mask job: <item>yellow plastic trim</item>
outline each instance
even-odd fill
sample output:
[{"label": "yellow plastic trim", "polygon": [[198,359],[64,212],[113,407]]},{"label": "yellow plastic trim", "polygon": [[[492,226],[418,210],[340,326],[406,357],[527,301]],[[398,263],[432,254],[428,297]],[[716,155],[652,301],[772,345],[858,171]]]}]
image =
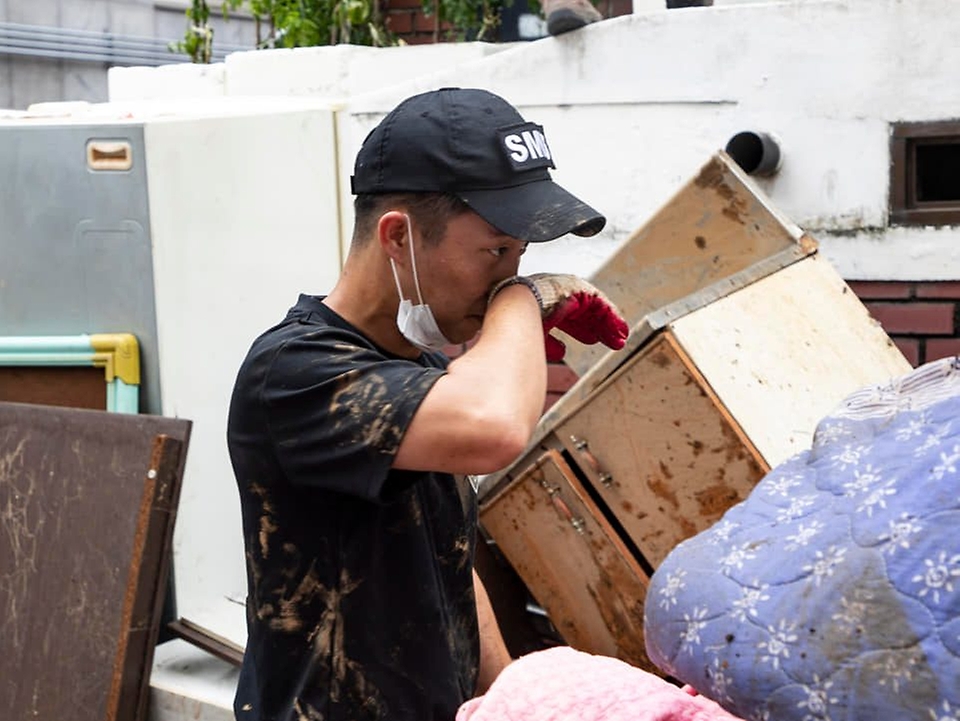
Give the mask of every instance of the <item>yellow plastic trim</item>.
[{"label": "yellow plastic trim", "polygon": [[113,381],[115,376],[119,378],[128,385],[140,385],[140,375],[139,350],[137,339],[133,334],[119,333],[110,334],[91,334],[90,339],[90,345],[95,351],[93,361],[94,366],[104,368],[107,382]]}]

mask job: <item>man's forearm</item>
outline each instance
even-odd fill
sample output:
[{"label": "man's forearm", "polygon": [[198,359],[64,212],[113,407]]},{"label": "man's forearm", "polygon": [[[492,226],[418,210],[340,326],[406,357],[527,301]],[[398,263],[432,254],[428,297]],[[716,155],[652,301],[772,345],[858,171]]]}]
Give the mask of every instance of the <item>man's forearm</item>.
[{"label": "man's forearm", "polygon": [[475,695],[481,695],[485,693],[499,674],[512,660],[510,656],[500,630],[488,596],[478,575],[475,570],[473,574],[479,625],[480,647],[480,666]]}]

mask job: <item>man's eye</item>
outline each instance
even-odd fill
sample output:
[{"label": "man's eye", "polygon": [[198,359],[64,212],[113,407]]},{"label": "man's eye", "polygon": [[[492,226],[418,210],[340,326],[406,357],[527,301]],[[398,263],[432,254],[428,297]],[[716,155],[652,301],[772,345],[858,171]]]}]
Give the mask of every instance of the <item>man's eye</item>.
[{"label": "man's eye", "polygon": [[[491,254],[497,258],[500,258],[507,254],[512,248],[509,246],[502,246],[492,249],[487,249]],[[525,243],[521,246],[518,254],[522,255],[526,252],[528,243]]]}]

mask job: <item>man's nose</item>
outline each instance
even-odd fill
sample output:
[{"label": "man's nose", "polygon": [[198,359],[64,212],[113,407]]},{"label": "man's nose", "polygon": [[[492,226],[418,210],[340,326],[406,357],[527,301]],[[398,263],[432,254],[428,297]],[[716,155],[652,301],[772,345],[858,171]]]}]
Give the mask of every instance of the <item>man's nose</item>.
[{"label": "man's nose", "polygon": [[508,262],[504,262],[495,280],[494,285],[504,279],[518,275],[520,261],[519,257],[514,257]]}]

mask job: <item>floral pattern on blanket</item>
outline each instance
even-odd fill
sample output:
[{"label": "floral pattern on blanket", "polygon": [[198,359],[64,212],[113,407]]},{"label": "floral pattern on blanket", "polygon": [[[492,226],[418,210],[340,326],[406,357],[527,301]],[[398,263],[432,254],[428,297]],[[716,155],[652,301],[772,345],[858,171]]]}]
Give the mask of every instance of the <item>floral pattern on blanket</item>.
[{"label": "floral pattern on blanket", "polygon": [[757,721],[812,721],[822,719],[869,719],[873,721],[960,721],[960,359],[954,358],[927,364],[885,385],[865,388],[849,396],[837,410],[818,424],[811,448],[771,470],[745,501],[730,509],[716,525],[677,546],[654,573],[646,601],[645,636],[649,657],[661,668],[742,717]]}]

